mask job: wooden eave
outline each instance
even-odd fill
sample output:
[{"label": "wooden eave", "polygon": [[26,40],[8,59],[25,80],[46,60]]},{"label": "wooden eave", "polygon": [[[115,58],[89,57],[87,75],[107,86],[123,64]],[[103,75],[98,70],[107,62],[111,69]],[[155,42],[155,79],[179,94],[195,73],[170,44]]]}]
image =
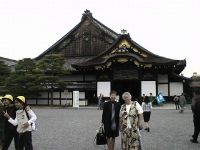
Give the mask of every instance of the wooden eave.
[{"label": "wooden eave", "polygon": [[[111,62],[116,59],[121,58],[126,58],[129,60],[133,60],[139,61],[137,62],[141,64],[141,66],[150,65],[154,68],[155,66],[155,69],[162,68],[172,68],[174,71],[175,72],[179,74],[185,67],[186,65],[186,61],[184,60],[175,60],[159,56],[159,55],[154,54],[151,52],[142,47],[131,39],[128,33],[124,35],[120,35],[119,37],[108,49],[101,53],[97,56],[87,61],[82,63],[72,64],[73,67],[79,70],[80,69],[93,68],[96,66],[104,66],[107,64],[105,63]],[[130,48],[121,49],[117,47],[120,42],[120,41],[124,40],[134,46],[133,49],[136,48],[137,50],[136,52],[132,51],[130,53]],[[113,53],[113,51],[124,51],[124,53]]]}]

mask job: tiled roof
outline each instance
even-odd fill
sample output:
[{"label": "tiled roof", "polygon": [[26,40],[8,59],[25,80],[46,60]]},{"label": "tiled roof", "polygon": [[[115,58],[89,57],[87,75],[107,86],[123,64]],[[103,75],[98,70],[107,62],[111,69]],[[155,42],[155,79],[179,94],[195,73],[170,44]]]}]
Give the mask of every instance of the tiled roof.
[{"label": "tiled roof", "polygon": [[89,10],[86,10],[83,15],[81,20],[80,23],[79,23],[71,30],[59,40],[45,51],[37,57],[34,59],[39,59],[44,56],[44,55],[49,53],[53,51],[56,47],[57,46],[63,41],[70,37],[70,35],[78,29],[83,24],[86,19],[89,19],[91,22],[92,23],[98,28],[102,31],[110,36],[114,39],[115,39],[119,36],[118,35],[117,33],[106,26],[93,17]]}]

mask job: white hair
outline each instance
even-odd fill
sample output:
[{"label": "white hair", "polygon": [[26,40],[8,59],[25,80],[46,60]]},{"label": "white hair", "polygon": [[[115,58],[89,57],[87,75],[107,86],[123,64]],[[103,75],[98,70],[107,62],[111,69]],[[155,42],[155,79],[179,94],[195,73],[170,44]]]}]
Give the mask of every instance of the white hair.
[{"label": "white hair", "polygon": [[128,96],[130,100],[131,98],[132,100],[132,97],[130,93],[128,92],[124,92],[122,96],[123,100],[125,96]]}]

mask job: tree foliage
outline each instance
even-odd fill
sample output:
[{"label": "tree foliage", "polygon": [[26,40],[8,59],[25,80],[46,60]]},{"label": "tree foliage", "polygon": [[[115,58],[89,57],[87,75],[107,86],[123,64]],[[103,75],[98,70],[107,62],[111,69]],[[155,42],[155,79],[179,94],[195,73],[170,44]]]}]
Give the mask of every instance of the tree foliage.
[{"label": "tree foliage", "polygon": [[7,88],[10,92],[11,93],[16,96],[19,95],[23,95],[27,97],[37,97],[42,90],[49,90],[51,93],[51,98],[53,98],[53,94],[52,94],[55,89],[60,89],[64,88],[65,84],[65,82],[60,78],[64,73],[63,66],[65,61],[64,60],[64,56],[60,54],[48,54],[50,55],[45,55],[42,59],[36,62],[34,59],[29,58],[25,58],[21,60],[20,59],[15,67],[15,72],[12,73],[6,81],[6,86]]},{"label": "tree foliage", "polygon": [[8,77],[9,77],[11,70],[8,65],[7,65],[2,61],[0,61],[0,95],[6,94],[4,93],[8,91],[5,89],[5,86],[6,82],[5,82]]},{"label": "tree foliage", "polygon": [[30,97],[35,96],[33,97],[37,96],[39,91],[42,90],[42,87],[39,82],[37,73],[36,72],[36,64],[34,60],[29,58],[25,58],[23,59],[18,61],[18,63],[15,68],[15,72],[12,73],[8,79],[7,82],[6,86],[10,92],[14,95],[22,95]]},{"label": "tree foliage", "polygon": [[30,58],[25,58],[23,59],[18,61],[18,63],[15,68],[16,72],[29,73],[34,73],[34,72],[36,68],[36,64],[34,60]]},{"label": "tree foliage", "polygon": [[37,65],[38,69],[44,74],[47,74],[51,76],[59,75],[63,73],[63,66],[65,61],[64,60],[64,55],[60,54],[48,54],[50,55],[45,55],[43,59],[39,61],[39,63]]},{"label": "tree foliage", "polygon": [[37,67],[40,73],[39,77],[39,81],[42,86],[49,90],[50,90],[51,94],[51,99],[53,102],[53,91],[56,89],[60,89],[64,88],[65,84],[65,82],[59,77],[64,74],[63,66],[65,62],[64,59],[64,55],[60,54],[48,54],[50,55],[45,55],[43,59],[38,62]]}]

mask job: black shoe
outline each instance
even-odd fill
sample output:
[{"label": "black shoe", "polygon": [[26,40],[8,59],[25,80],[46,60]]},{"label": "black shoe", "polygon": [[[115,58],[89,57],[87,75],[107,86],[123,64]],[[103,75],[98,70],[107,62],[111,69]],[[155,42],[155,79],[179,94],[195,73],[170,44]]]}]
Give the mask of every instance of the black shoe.
[{"label": "black shoe", "polygon": [[150,132],[150,128],[147,128],[147,131]]},{"label": "black shoe", "polygon": [[146,131],[148,128],[145,128]]},{"label": "black shoe", "polygon": [[198,143],[198,141],[193,139],[191,139],[189,140],[193,143]]}]

